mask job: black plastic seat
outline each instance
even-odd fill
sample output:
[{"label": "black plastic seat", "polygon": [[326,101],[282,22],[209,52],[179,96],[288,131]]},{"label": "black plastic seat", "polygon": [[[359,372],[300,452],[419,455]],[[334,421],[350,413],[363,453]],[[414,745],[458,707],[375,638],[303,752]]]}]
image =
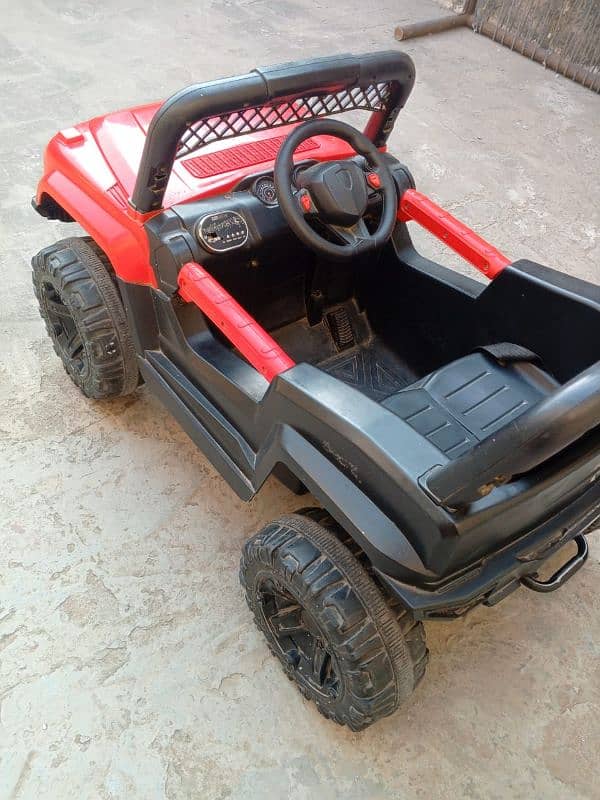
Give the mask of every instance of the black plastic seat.
[{"label": "black plastic seat", "polygon": [[559,385],[553,378],[533,363],[525,361],[503,364],[485,352],[475,352],[443,367],[384,400],[382,404],[400,417],[441,451],[450,459],[457,458],[478,442],[486,438],[536,405]]}]

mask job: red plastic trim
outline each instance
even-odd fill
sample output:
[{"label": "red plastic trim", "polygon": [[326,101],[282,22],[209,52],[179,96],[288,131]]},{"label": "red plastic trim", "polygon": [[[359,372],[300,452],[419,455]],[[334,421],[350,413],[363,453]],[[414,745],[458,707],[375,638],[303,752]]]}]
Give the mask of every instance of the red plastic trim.
[{"label": "red plastic trim", "polygon": [[192,302],[215,324],[222,330],[224,334],[248,361],[256,369],[270,382],[277,375],[295,365],[294,361],[285,353],[273,339],[202,266],[194,262],[188,262],[182,268],[178,275],[179,293],[186,302]]},{"label": "red plastic trim", "polygon": [[492,280],[507,266],[511,263],[509,259],[464,224],[420,192],[409,188],[402,195],[399,206],[398,217],[402,222],[413,220],[433,234],[485,275]]},{"label": "red plastic trim", "polygon": [[[260,140],[256,140],[206,154],[199,155],[179,162],[195,177],[201,179],[207,178],[237,169],[243,169],[260,163],[272,161],[276,158],[279,149],[287,136],[278,136]],[[317,149],[321,146],[316,139],[311,138],[306,140],[297,148],[296,153]]]}]

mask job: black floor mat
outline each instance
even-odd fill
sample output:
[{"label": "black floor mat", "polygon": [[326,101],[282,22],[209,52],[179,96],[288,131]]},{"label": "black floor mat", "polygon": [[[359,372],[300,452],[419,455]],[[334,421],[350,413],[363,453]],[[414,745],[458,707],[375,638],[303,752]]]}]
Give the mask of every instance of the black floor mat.
[{"label": "black floor mat", "polygon": [[353,347],[333,356],[318,364],[320,368],[347,384],[356,388],[373,399],[380,401],[395,393],[416,380],[418,376],[404,364],[397,354],[385,346],[377,337],[373,337],[369,342]]},{"label": "black floor mat", "polygon": [[[381,401],[417,380],[419,376],[400,356],[371,331],[366,314],[360,312],[352,300],[326,311],[323,322],[310,326],[305,317],[270,333],[280,345],[296,362],[305,362],[313,364],[347,384],[356,388],[374,400]],[[356,344],[348,346],[354,340]]]}]

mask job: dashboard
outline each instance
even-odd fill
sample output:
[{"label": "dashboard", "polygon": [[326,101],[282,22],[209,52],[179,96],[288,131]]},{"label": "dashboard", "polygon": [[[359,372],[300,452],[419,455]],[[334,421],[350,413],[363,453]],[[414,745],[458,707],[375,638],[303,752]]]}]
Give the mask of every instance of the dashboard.
[{"label": "dashboard", "polygon": [[[247,211],[253,208],[247,206],[242,212],[231,202],[228,210],[219,210],[201,217],[195,227],[195,235],[202,247],[211,253],[222,253],[241,247],[253,241],[251,220],[247,219]],[[276,189],[272,173],[246,177],[230,192],[221,197],[241,200],[243,196],[254,198],[266,209],[275,209],[279,207]],[[292,180],[296,187],[299,173],[316,162],[306,161],[295,165]],[[376,193],[370,191],[370,200],[374,199]],[[258,216],[264,219],[264,215],[259,213]],[[278,216],[283,219],[280,211]]]},{"label": "dashboard", "polygon": [[263,262],[274,250],[280,254],[301,246],[289,227],[279,206],[272,172],[248,176],[228,192],[197,200],[174,205],[147,221],[144,226],[149,239],[151,259],[161,289],[169,294],[177,290],[177,275],[183,264],[193,260],[211,269],[237,269],[245,264]]},{"label": "dashboard", "polygon": [[[195,227],[196,237],[201,245],[211,253],[222,253],[245,246],[252,237],[249,222],[247,218],[247,208],[242,211],[235,209],[234,204],[228,210],[220,210],[201,217]],[[239,183],[226,197],[241,199],[243,193],[257,199],[264,207],[274,209],[278,207],[277,193],[272,173],[255,176],[250,176]],[[299,163],[295,168],[293,178],[295,183],[297,174],[315,161]]]},{"label": "dashboard", "polygon": [[[278,260],[303,246],[292,232],[279,206],[272,172],[248,175],[228,192],[175,205],[150,219],[145,224],[150,244],[151,258],[161,288],[170,294],[177,290],[177,275],[182,265],[191,260],[214,269],[237,269],[240,265],[262,263],[269,260],[276,251]],[[407,187],[400,184],[407,180],[402,165],[390,156],[390,167],[401,192]],[[298,173],[315,162],[311,160],[297,163],[292,179],[296,182]],[[369,200],[375,213],[381,198],[376,193],[370,193]]]}]

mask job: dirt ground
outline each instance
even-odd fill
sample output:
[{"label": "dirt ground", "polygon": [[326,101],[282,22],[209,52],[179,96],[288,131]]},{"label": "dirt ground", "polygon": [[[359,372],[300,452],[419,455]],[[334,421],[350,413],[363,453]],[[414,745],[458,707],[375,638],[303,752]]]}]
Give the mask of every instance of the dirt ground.
[{"label": "dirt ground", "polygon": [[[427,624],[431,661],[426,678],[403,711],[358,735],[326,722],[284,678],[251,621],[238,584],[237,567],[242,541],[279,513],[304,504],[272,480],[249,506],[240,502],[178,427],[144,389],[122,402],[101,403],[84,400],[69,382],[44,333],[31,292],[30,255],[73,228],[39,219],[30,208],[44,143],[58,129],[100,113],[165,96],[186,84],[247,70],[253,66],[335,52],[395,48],[393,25],[444,12],[429,1],[188,0],[106,0],[102,3],[68,0],[0,0],[0,260],[4,289],[0,297],[0,792],[1,800],[149,800],[273,798],[367,800],[461,798],[599,798],[600,692],[600,541],[592,536],[589,564],[560,592],[546,597],[521,590],[494,609],[478,609],[460,622]],[[390,146],[410,166],[418,185],[512,257],[529,257],[589,280],[599,281],[599,210],[600,104],[598,96],[465,29],[405,44],[417,64],[416,90],[399,118]],[[441,251],[419,236],[429,253]]]}]

